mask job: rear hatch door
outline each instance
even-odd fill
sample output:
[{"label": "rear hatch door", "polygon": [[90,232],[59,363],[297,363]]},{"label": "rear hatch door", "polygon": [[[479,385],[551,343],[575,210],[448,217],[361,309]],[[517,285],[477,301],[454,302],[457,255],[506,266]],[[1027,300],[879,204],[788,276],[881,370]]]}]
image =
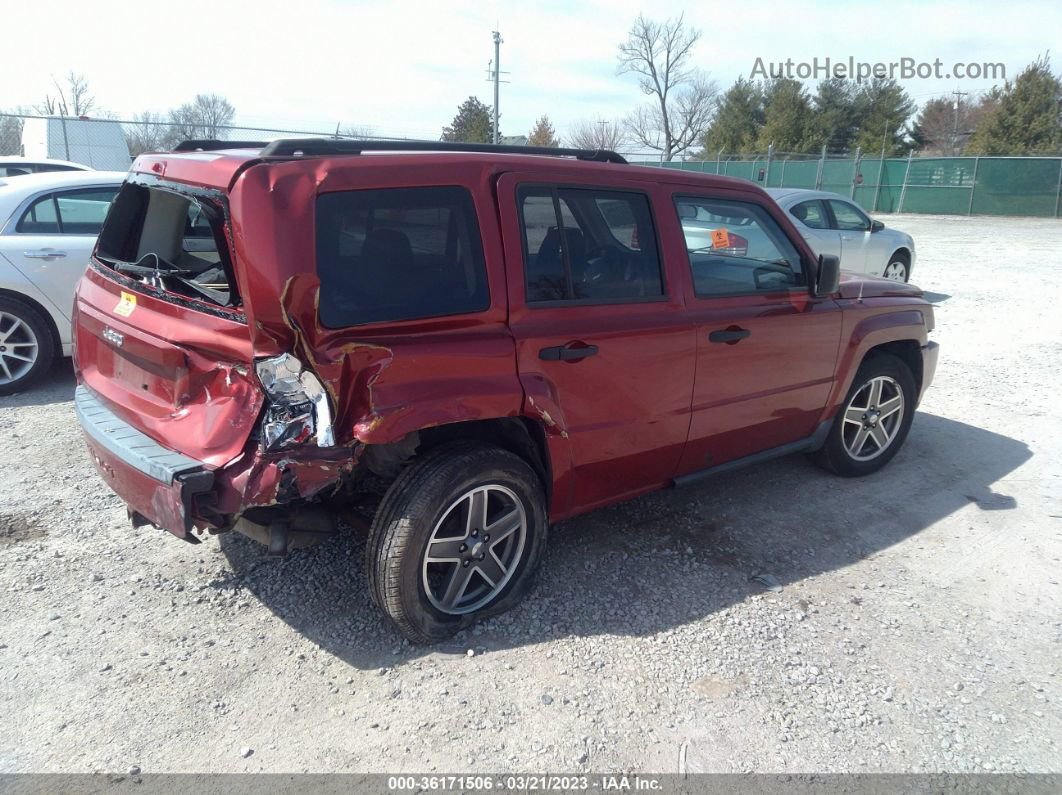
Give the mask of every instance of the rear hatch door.
[{"label": "rear hatch door", "polygon": [[168,448],[217,468],[239,456],[254,428],[264,399],[253,373],[252,343],[234,274],[228,242],[226,201],[221,193],[146,181],[125,183],[111,209],[92,260],[78,287],[75,303],[75,354],[79,380],[101,397],[118,416]]}]

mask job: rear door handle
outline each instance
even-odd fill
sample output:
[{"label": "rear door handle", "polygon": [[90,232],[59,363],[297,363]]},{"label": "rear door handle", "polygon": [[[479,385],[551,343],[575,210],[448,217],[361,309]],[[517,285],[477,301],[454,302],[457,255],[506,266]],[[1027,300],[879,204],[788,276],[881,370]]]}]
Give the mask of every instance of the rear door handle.
[{"label": "rear door handle", "polygon": [[567,345],[542,348],[539,352],[539,358],[548,361],[577,361],[597,354],[599,349],[596,345],[585,345],[581,343],[570,343]]},{"label": "rear door handle", "polygon": [[749,330],[740,328],[727,328],[729,329],[716,330],[709,333],[709,341],[715,343],[722,343],[735,344],[741,340],[749,337],[751,333]]},{"label": "rear door handle", "polygon": [[34,251],[24,251],[22,255],[28,258],[39,259],[62,258],[68,256],[65,251],[50,249],[41,249]]}]

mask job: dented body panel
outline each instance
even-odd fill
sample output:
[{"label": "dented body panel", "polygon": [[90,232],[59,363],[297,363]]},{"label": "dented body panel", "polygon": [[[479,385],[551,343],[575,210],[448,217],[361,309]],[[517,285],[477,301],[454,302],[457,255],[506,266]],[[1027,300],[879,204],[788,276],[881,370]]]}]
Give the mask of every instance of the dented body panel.
[{"label": "dented body panel", "polygon": [[[742,181],[680,172],[521,155],[417,154],[341,157],[263,158],[254,150],[143,155],[133,164],[134,179],[153,179],[172,188],[215,192],[225,207],[225,236],[242,301],[233,308],[172,296],[114,272],[99,259],[87,269],[75,299],[78,382],[92,389],[125,423],[166,447],[202,462],[210,490],[154,479],[89,439],[91,455],[103,478],[138,514],[184,538],[191,526],[226,531],[245,512],[327,499],[358,474],[367,448],[389,444],[405,450],[414,434],[464,423],[517,419],[543,440],[550,518],[554,521],[670,484],[676,477],[809,436],[836,412],[864,355],[877,345],[906,339],[925,352],[933,312],[916,288],[892,282],[846,280],[834,296],[816,297],[808,291],[706,300],[695,297],[680,223],[673,206],[676,195],[714,195],[761,203],[789,236],[813,281],[816,259],[789,220],[758,188]],[[320,289],[315,257],[315,209],[318,196],[335,191],[460,186],[471,192],[489,288],[489,305],[480,312],[328,329],[320,320]],[[650,197],[667,297],[639,302],[529,308],[524,289],[524,256],[514,191],[528,181],[638,191]],[[287,354],[327,393],[328,434],[285,449],[268,449],[261,427],[273,403],[255,367]],[[706,345],[708,331],[737,323],[753,328],[754,338],[738,347]],[[542,361],[542,348],[593,343],[600,355],[577,361]],[[922,374],[923,389],[932,375],[935,349]]]}]

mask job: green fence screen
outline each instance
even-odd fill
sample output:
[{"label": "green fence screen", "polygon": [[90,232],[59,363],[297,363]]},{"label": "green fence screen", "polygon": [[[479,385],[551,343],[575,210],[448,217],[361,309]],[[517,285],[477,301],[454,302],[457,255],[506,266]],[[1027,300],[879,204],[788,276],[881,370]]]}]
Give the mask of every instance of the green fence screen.
[{"label": "green fence screen", "polygon": [[850,197],[867,211],[888,213],[899,212],[942,214],[1060,217],[1060,200],[1062,196],[1062,158],[1044,157],[1024,157],[874,158],[773,159],[752,157],[744,159],[727,159],[663,163],[647,162],[641,164],[737,177],[771,188],[787,187],[826,190]]}]

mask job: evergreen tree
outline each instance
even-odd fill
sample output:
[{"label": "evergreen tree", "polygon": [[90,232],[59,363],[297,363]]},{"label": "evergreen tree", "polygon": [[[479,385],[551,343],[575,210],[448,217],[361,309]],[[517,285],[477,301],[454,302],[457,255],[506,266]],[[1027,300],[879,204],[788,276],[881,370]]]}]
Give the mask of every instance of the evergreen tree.
[{"label": "evergreen tree", "polygon": [[852,82],[838,78],[831,78],[819,82],[813,101],[816,120],[816,134],[815,149],[825,144],[829,151],[839,153],[848,152],[851,148],[859,125],[860,105],[857,92]]},{"label": "evergreen tree", "polygon": [[451,124],[443,129],[441,140],[445,141],[469,143],[490,143],[492,139],[493,126],[492,121],[492,108],[480,102],[475,96],[471,96],[461,104]]},{"label": "evergreen tree", "polygon": [[758,135],[757,149],[765,153],[773,143],[774,150],[781,152],[809,152],[815,147],[815,119],[809,98],[801,83],[796,80],[780,78],[766,83],[763,90],[764,121]]},{"label": "evergreen tree", "polygon": [[915,106],[904,90],[895,80],[886,78],[874,78],[858,92],[859,128],[854,142],[866,154],[872,156],[879,153],[884,145],[886,157],[905,154],[909,147],[905,143],[907,124]]},{"label": "evergreen tree", "polygon": [[[961,126],[961,120],[957,125],[956,118],[955,99],[944,96],[929,99],[923,106],[910,130],[910,137],[914,148],[926,154],[949,156],[956,155],[956,127]],[[960,105],[959,113],[965,115],[964,108],[967,106]]]},{"label": "evergreen tree", "polygon": [[555,134],[555,130],[547,115],[543,114],[537,121],[534,127],[528,135],[528,146],[545,147],[549,147],[554,148],[559,146],[559,142]]},{"label": "evergreen tree", "polygon": [[1062,148],[1062,80],[1051,71],[1048,56],[1044,55],[1036,60],[1020,73],[1013,83],[1007,82],[997,98],[998,103],[994,109],[987,112],[976,128],[966,148],[967,154],[1000,155],[1020,155],[1057,154]]},{"label": "evergreen tree", "polygon": [[720,150],[725,154],[735,154],[754,151],[759,129],[764,122],[763,93],[761,87],[755,82],[739,77],[718,102],[715,116],[701,142],[703,149],[699,156],[703,159],[712,159]]}]

